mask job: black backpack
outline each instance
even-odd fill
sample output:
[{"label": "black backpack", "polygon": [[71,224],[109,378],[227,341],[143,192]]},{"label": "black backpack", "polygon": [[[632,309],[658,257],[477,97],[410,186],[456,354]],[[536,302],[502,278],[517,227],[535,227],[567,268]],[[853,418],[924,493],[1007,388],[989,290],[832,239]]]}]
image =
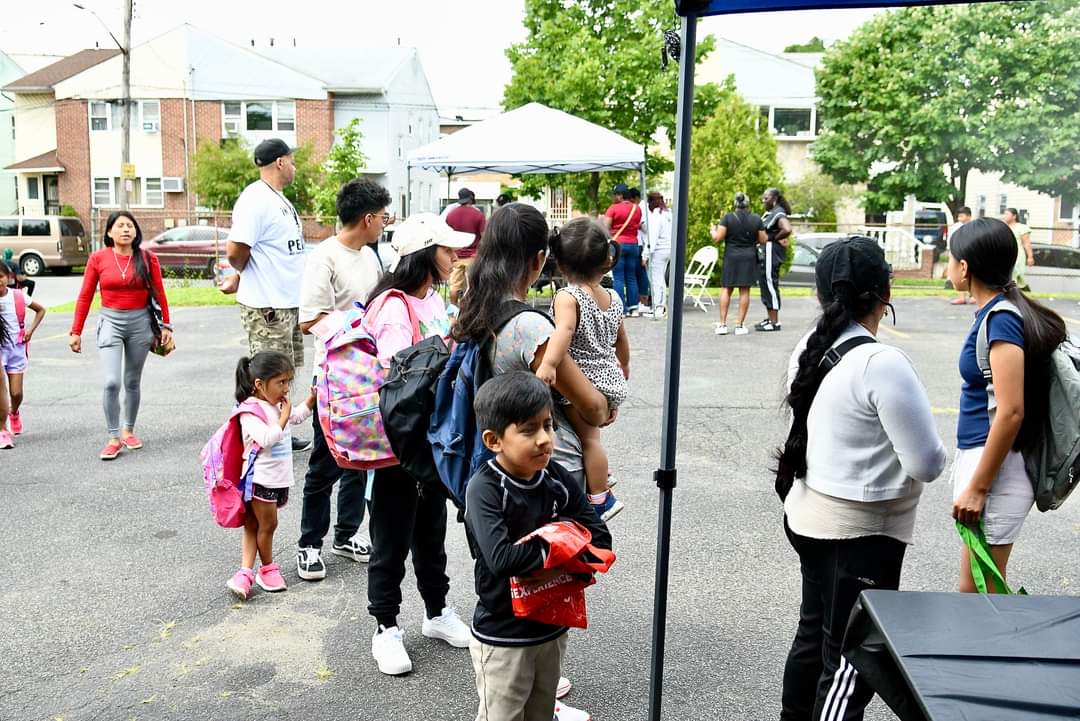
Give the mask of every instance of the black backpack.
[{"label": "black backpack", "polygon": [[451,354],[441,336],[432,336],[398,352],[394,357],[386,380],[379,390],[379,407],[390,446],[402,467],[420,486],[441,485],[426,434],[429,421],[434,409],[434,386]]}]

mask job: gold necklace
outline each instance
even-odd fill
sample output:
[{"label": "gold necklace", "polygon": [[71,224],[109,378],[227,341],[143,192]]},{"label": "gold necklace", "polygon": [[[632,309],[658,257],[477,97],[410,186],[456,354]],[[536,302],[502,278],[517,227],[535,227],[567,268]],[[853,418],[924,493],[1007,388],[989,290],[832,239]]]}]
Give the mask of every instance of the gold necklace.
[{"label": "gold necklace", "polygon": [[134,255],[130,256],[126,265],[122,269],[118,260],[116,251],[114,249],[114,261],[118,270],[121,275],[122,281],[126,281],[126,274],[130,268]]}]

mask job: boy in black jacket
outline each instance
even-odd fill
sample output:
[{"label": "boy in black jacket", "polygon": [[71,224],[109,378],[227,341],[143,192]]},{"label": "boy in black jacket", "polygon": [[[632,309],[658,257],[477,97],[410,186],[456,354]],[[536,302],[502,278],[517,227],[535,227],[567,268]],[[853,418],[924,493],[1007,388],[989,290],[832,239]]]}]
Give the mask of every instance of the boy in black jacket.
[{"label": "boy in black jacket", "polygon": [[611,536],[587,500],[580,483],[551,459],[554,441],[551,390],[531,372],[517,371],[493,377],[477,391],[474,408],[485,446],[497,455],[471,478],[466,494],[465,527],[476,562],[474,575],[478,601],[473,620],[471,650],[480,703],[476,721],[519,719],[526,721],[552,721],[555,710],[555,695],[569,629],[515,617],[511,607],[510,576],[552,577],[558,573],[543,570],[547,544],[537,538],[516,546],[515,541],[554,520],[575,520],[590,530],[594,546],[611,549]]}]

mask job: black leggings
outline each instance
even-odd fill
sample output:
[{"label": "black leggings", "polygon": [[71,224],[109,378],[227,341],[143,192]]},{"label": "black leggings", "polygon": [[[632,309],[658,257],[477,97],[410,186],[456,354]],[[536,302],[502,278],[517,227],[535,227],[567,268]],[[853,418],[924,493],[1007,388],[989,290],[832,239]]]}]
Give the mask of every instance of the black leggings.
[{"label": "black leggings", "polygon": [[396,625],[401,602],[401,583],[405,575],[405,561],[411,549],[417,585],[429,619],[442,614],[449,588],[449,579],[446,573],[447,558],[445,548],[447,521],[446,495],[438,488],[426,487],[422,495],[418,491],[416,481],[397,465],[376,470],[373,483],[369,525],[372,544],[372,554],[368,568],[368,610],[378,623],[388,628]]}]

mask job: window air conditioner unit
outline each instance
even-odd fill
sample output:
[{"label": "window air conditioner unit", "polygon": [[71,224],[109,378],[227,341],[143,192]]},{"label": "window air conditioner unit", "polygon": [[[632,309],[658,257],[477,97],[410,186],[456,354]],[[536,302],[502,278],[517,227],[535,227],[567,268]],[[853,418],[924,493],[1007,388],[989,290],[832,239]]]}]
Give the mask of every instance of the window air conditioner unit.
[{"label": "window air conditioner unit", "polygon": [[224,120],[224,129],[226,136],[238,136],[240,133],[240,120]]},{"label": "window air conditioner unit", "polygon": [[147,121],[143,123],[143,131],[150,133],[155,133],[160,131],[160,125],[158,121]]},{"label": "window air conditioner unit", "polygon": [[164,177],[162,180],[162,191],[168,193],[177,193],[184,192],[184,185],[183,178],[179,177]]}]

